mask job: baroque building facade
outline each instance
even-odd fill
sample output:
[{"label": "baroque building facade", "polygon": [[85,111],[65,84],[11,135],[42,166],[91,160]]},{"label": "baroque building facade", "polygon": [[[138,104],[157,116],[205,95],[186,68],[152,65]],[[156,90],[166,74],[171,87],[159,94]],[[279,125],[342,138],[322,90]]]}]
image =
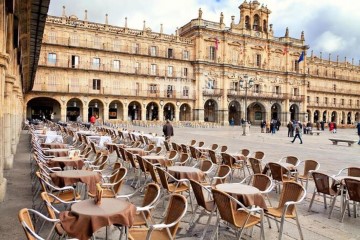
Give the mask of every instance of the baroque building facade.
[{"label": "baroque building facade", "polygon": [[[360,104],[360,67],[346,61],[334,61],[313,55],[305,41],[304,32],[297,38],[291,37],[287,28],[283,37],[274,36],[273,27],[269,22],[271,11],[256,0],[249,3],[245,1],[239,6],[240,20],[237,24],[233,15],[229,26],[225,26],[223,13],[218,22],[204,20],[200,8],[197,16],[179,29],[172,35],[163,34],[162,25],[159,32],[154,32],[144,24],[143,29],[139,30],[128,28],[126,19],[123,27],[109,25],[107,15],[104,24],[88,22],[86,10],[83,21],[74,16],[66,16],[64,7],[62,17],[47,16],[46,23],[36,78],[32,91],[25,96],[25,111],[28,118],[50,117],[51,112],[55,115],[55,120],[88,121],[91,115],[95,115],[106,121],[110,119],[125,120],[149,120],[200,121],[215,122],[227,126],[232,119],[236,125],[240,125],[242,119],[246,119],[257,125],[263,120],[279,119],[283,124],[291,120],[310,121],[333,121],[339,124],[350,124],[359,120]],[[251,88],[245,89],[242,84],[251,80],[254,84]]]}]

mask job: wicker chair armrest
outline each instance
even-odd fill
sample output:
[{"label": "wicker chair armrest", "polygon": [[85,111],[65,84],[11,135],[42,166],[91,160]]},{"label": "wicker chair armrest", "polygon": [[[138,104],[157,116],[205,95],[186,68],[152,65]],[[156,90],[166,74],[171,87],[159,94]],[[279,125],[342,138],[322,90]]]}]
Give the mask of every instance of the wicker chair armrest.
[{"label": "wicker chair armrest", "polygon": [[53,223],[57,223],[61,221],[58,219],[52,219],[47,217],[41,213],[37,211],[32,209],[28,209],[28,211],[34,214],[35,214],[45,220]]},{"label": "wicker chair armrest", "polygon": [[48,167],[48,169],[50,169],[52,171],[61,171],[63,170],[59,167],[50,167],[52,168]]}]

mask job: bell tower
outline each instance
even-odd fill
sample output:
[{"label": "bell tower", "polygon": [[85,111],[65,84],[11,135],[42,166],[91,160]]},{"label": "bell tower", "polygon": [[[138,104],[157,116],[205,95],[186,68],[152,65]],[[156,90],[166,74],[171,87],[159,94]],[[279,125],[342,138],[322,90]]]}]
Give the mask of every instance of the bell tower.
[{"label": "bell tower", "polygon": [[249,3],[245,0],[239,7],[240,11],[240,19],[239,24],[237,28],[242,30],[255,31],[266,33],[268,33],[269,29],[269,16],[271,12],[266,6],[262,5],[260,7],[260,3],[257,0],[251,1]]}]

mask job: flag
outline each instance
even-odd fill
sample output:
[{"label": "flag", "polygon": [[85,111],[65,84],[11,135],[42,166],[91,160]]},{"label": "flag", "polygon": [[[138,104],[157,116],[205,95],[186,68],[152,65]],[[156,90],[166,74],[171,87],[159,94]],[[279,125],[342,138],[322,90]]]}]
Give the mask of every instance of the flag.
[{"label": "flag", "polygon": [[284,55],[286,55],[287,51],[288,53],[288,48],[286,47],[284,47],[283,54]]},{"label": "flag", "polygon": [[298,60],[298,64],[299,63],[304,60],[304,52],[303,50]]},{"label": "flag", "polygon": [[215,39],[215,49],[218,50],[219,41],[217,37]]}]

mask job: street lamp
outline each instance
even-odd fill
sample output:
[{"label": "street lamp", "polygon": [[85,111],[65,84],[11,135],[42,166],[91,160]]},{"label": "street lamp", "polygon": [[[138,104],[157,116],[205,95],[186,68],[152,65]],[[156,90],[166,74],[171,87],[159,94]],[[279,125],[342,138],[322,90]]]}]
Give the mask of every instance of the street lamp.
[{"label": "street lamp", "polygon": [[245,89],[245,104],[244,108],[245,112],[245,123],[242,124],[243,128],[243,135],[245,136],[249,134],[249,126],[247,116],[247,93],[248,89],[249,89],[254,86],[254,81],[251,77],[250,79],[246,73],[241,80],[239,82],[241,88]]}]

